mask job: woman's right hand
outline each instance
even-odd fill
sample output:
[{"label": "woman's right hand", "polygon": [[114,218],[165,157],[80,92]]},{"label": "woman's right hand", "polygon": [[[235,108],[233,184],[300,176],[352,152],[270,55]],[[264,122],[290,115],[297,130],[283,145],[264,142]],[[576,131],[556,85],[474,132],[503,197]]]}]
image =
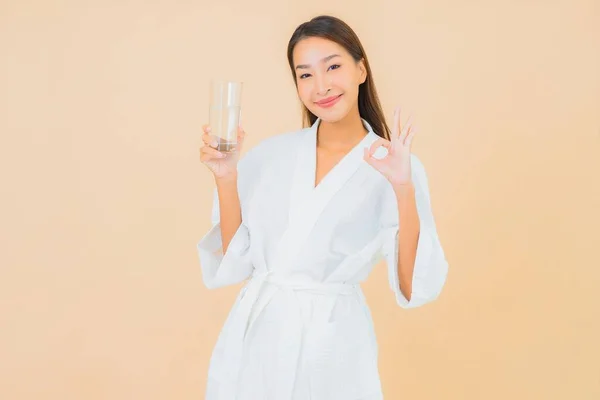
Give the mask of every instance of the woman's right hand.
[{"label": "woman's right hand", "polygon": [[200,149],[200,161],[210,169],[216,179],[227,179],[236,177],[237,173],[237,166],[245,135],[244,130],[238,126],[238,131],[237,144],[234,150],[227,152],[221,152],[217,150],[218,144],[220,138],[210,134],[210,127],[204,124],[203,131],[202,140],[204,144]]}]

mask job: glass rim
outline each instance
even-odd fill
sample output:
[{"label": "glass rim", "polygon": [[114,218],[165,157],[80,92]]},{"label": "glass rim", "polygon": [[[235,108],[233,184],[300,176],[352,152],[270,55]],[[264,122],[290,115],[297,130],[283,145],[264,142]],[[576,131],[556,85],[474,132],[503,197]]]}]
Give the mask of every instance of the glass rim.
[{"label": "glass rim", "polygon": [[228,84],[243,85],[244,83],[244,81],[240,80],[230,79],[226,79],[214,78],[216,79],[211,79],[210,82],[212,85],[217,84]]}]

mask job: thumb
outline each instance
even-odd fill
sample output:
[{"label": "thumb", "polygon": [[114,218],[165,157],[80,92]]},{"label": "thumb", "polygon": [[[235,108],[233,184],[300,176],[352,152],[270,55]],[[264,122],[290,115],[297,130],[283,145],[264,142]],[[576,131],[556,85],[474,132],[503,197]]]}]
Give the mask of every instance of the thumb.
[{"label": "thumb", "polygon": [[380,171],[382,170],[382,164],[383,164],[382,160],[377,159],[372,156],[369,151],[367,147],[364,150],[364,157],[363,157],[365,161],[377,170]]}]

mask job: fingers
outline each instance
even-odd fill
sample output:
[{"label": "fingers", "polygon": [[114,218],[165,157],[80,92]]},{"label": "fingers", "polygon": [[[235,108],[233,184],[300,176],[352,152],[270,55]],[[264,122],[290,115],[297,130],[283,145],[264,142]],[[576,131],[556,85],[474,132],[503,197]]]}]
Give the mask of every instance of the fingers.
[{"label": "fingers", "polygon": [[364,151],[363,157],[366,162],[378,170],[382,169],[384,165],[382,160],[372,157],[372,156],[369,149],[365,147],[363,153]]},{"label": "fingers", "polygon": [[[211,129],[209,125],[205,124],[202,127],[204,133],[201,138],[204,144],[213,148],[217,148],[219,143],[222,139],[214,135],[210,135]],[[237,141],[240,146],[243,143],[246,133],[240,124],[237,129]]]},{"label": "fingers", "polygon": [[393,142],[390,141],[383,138],[378,138],[369,148],[365,147],[364,149],[364,153],[363,157],[365,161],[378,170],[382,170],[385,166],[385,158],[380,159],[373,157],[373,155],[379,147],[385,147],[388,151],[388,155],[393,154],[394,148]]},{"label": "fingers", "polygon": [[404,144],[407,136],[412,124],[412,114],[408,119],[403,129],[400,130],[400,142]]},{"label": "fingers", "polygon": [[412,144],[413,139],[416,131],[416,129],[411,126],[408,133],[405,144],[410,147]]},{"label": "fingers", "polygon": [[396,139],[399,137],[400,133],[400,108],[399,106],[395,108],[394,115],[394,122],[392,128],[392,139]]},{"label": "fingers", "polygon": [[219,138],[216,137],[212,135],[211,135],[206,134],[202,135],[202,140],[205,145],[213,148],[217,148],[219,143]]},{"label": "fingers", "polygon": [[226,156],[227,155],[211,147],[205,146],[204,146],[200,148],[200,159],[203,163],[204,162],[210,161],[214,159],[218,159],[225,158]]},{"label": "fingers", "polygon": [[211,147],[216,148],[217,148],[219,141],[219,140],[216,136],[212,135],[210,135],[211,130],[210,126],[204,124],[202,128],[204,133],[201,138],[204,144]]},{"label": "fingers", "polygon": [[375,153],[378,148],[382,146],[388,149],[388,152],[391,151],[392,146],[391,142],[383,138],[379,138],[370,146],[368,152],[369,156],[371,156]]},{"label": "fingers", "polygon": [[415,130],[413,126],[412,119],[412,115],[409,116],[405,124],[401,124],[401,107],[396,107],[394,114],[394,123],[392,129],[392,136],[391,140],[392,144],[392,151],[393,149],[393,145],[398,142],[404,146],[410,146],[414,137]]}]

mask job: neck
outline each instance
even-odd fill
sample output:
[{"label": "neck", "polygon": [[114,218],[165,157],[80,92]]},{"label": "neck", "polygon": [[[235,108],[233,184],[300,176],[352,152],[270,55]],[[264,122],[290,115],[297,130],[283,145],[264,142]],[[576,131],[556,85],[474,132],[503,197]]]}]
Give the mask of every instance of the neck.
[{"label": "neck", "polygon": [[335,150],[345,150],[349,147],[353,147],[357,143],[364,138],[368,131],[363,125],[360,115],[357,111],[349,113],[346,117],[339,121],[333,122],[328,122],[321,120],[318,127],[317,138],[317,147]]}]

